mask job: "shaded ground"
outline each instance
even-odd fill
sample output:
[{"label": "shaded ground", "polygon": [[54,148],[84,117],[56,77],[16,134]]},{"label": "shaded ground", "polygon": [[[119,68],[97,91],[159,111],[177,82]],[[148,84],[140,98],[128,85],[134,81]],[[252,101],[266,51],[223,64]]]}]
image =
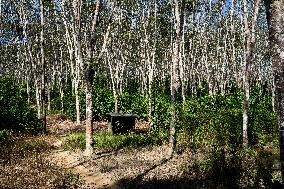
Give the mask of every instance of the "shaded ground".
[{"label": "shaded ground", "polygon": [[17,137],[5,144],[1,143],[0,154],[0,188],[17,188],[21,189],[28,188],[82,188],[82,182],[79,181],[78,176],[74,174],[67,170],[65,170],[60,167],[45,160],[46,155],[50,153],[54,149],[45,141],[51,140],[50,136],[39,136],[35,137],[25,136],[20,136],[22,137]]},{"label": "shaded ground", "polygon": [[[55,115],[57,116],[47,117],[47,123],[48,135],[42,136],[20,135],[5,143],[1,143],[0,154],[0,189],[13,188],[67,188],[79,188],[83,189],[88,188],[107,188],[114,189],[118,187],[114,182],[114,180],[110,178],[111,174],[107,175],[101,173],[101,168],[86,164],[87,160],[82,151],[78,150],[72,151],[64,151],[61,145],[63,137],[66,133],[80,131],[84,130],[84,123],[77,125],[70,121],[63,115]],[[106,131],[108,126],[106,122],[100,123],[94,123],[95,128],[95,132],[100,131]],[[141,129],[145,124],[140,124]]]},{"label": "shaded ground", "polygon": [[[100,152],[96,153],[91,157],[85,157],[82,151],[78,150],[75,150],[71,152],[62,151],[53,155],[57,156],[58,161],[63,160],[60,164],[64,167],[72,168],[75,172],[80,174],[83,180],[91,186],[95,187],[94,184],[96,179],[96,184],[102,186],[120,188],[215,188],[219,185],[214,184],[214,179],[202,178],[195,173],[191,173],[185,168],[188,166],[188,162],[202,158],[201,154],[195,155],[190,151],[186,151],[169,158],[167,145],[163,145],[161,146],[147,146],[136,148],[116,150],[118,151]],[[65,133],[71,130],[84,130],[83,126],[77,126],[67,120],[63,120],[61,122],[56,121],[49,126],[50,132],[55,133],[59,131],[59,133]],[[95,129],[97,131],[107,131],[107,123],[94,123]],[[135,129],[142,132],[148,128],[148,124],[144,122],[138,122]],[[49,119],[59,119],[55,117]],[[68,161],[69,163],[63,163]]]},{"label": "shaded ground", "polygon": [[72,170],[72,172],[80,176],[80,179],[84,182],[84,186],[90,188],[95,188],[102,189],[104,188],[115,189],[117,188],[114,182],[112,182],[110,178],[106,177],[103,176],[99,170],[94,167],[85,167],[87,166],[83,163],[85,162],[80,161],[80,157],[84,156],[83,152],[78,150],[72,151],[65,151],[61,148],[60,144],[60,140],[58,140],[53,143],[58,149],[49,154],[46,158],[46,160],[55,164],[65,169]]},{"label": "shaded ground", "polygon": [[[47,129],[50,134],[57,135],[63,135],[69,132],[84,131],[85,131],[85,123],[83,120],[80,125],[77,125],[72,122],[73,121],[68,120],[66,116],[64,115],[59,115],[61,114],[57,115],[49,116],[47,118]],[[109,130],[108,129],[108,122],[94,122],[94,132],[105,131]],[[146,131],[149,127],[149,123],[142,121],[138,121],[135,126],[135,130],[138,132],[142,132]]]},{"label": "shaded ground", "polygon": [[[149,188],[181,189],[194,188],[198,189],[213,188],[241,188],[239,182],[241,175],[237,167],[228,168],[222,166],[223,158],[216,159],[216,166],[210,175],[206,175],[197,168],[194,163],[203,159],[205,155],[202,151],[198,152],[194,152],[189,149],[181,152],[171,157],[168,156],[168,149],[167,145],[155,146],[142,146],[138,148],[124,149],[106,152],[97,152],[91,157],[85,157],[82,151],[75,149],[72,151],[63,150],[62,143],[65,134],[72,131],[85,130],[83,125],[77,126],[63,116],[54,116],[48,118],[48,130],[51,135],[34,137],[24,136],[16,138],[7,144],[1,146],[0,153],[0,188],[94,188],[124,189]],[[107,123],[95,123],[95,131],[107,131]],[[280,188],[277,182],[271,183],[263,181],[264,184],[262,188]],[[140,130],[147,129],[148,123],[138,123],[136,127]],[[263,169],[272,170],[268,167],[263,167]]]}]

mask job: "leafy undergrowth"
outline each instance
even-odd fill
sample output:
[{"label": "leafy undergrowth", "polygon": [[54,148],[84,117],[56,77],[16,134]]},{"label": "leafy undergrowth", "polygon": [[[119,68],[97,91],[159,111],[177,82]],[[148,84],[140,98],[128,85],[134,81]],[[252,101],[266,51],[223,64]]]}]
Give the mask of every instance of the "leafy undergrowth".
[{"label": "leafy undergrowth", "polygon": [[78,188],[81,184],[77,176],[70,172],[64,170],[48,162],[44,157],[52,148],[45,140],[43,136],[39,136],[35,137],[31,136],[22,136],[18,137],[12,137],[9,141],[2,142],[0,150],[0,188],[20,188],[18,189],[27,188]]},{"label": "leafy undergrowth", "polygon": [[181,168],[184,178],[190,178],[193,174],[198,178],[197,181],[202,182],[209,183],[219,188],[278,188],[281,180],[279,161],[279,154],[276,147],[272,146],[261,147],[257,146],[253,146],[246,148],[233,149],[227,146],[219,147],[208,149],[199,150],[195,151],[196,155],[192,159],[185,162]]},{"label": "leafy undergrowth", "polygon": [[[167,138],[167,134],[164,132],[159,132],[152,130],[150,130],[144,133],[137,133],[133,132],[125,134],[121,134],[113,135],[109,133],[105,132],[101,132],[94,134],[94,148],[98,150],[116,150],[121,149],[127,147],[134,147],[152,145],[158,145],[163,143]],[[64,145],[65,149],[73,149],[77,148],[84,149],[85,147],[85,133],[81,132],[76,132],[67,135],[64,141]]]},{"label": "leafy undergrowth", "polygon": [[[279,151],[276,143],[272,143],[265,145],[257,145],[246,148],[237,148],[234,146],[209,145],[196,148],[194,145],[189,145],[183,148],[180,147],[182,141],[179,141],[178,150],[172,159],[163,160],[167,157],[167,146],[163,145],[150,148],[150,144],[161,144],[162,134],[158,135],[150,132],[142,134],[131,133],[124,135],[111,135],[107,133],[99,133],[94,135],[95,145],[95,150],[114,150],[123,149],[113,153],[104,153],[94,156],[93,160],[88,160],[89,166],[94,166],[99,167],[101,171],[116,179],[119,186],[123,188],[278,188],[281,180],[279,161]],[[71,133],[65,139],[65,147],[70,149],[79,148],[84,149],[85,145],[85,133]],[[164,142],[167,137],[163,135]],[[181,135],[177,137],[180,140]]]},{"label": "leafy undergrowth", "polygon": [[6,129],[0,129],[0,144],[5,142],[6,141],[10,139],[11,135],[11,131]]}]

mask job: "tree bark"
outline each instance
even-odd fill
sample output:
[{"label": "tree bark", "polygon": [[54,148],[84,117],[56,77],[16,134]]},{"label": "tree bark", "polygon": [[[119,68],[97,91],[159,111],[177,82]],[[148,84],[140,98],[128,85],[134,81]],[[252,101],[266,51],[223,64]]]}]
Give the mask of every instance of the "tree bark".
[{"label": "tree bark", "polygon": [[[278,116],[278,125],[280,130],[284,130],[284,0],[265,0],[266,12],[269,30],[269,38],[271,49],[272,63],[274,80],[275,98],[276,111]],[[281,165],[282,185],[283,189],[284,177],[284,153],[283,144],[280,143],[280,152]],[[283,140],[283,136],[280,134],[280,141]]]},{"label": "tree bark", "polygon": [[251,26],[251,30],[250,31],[248,20],[248,16],[247,1],[243,0],[244,12],[244,27],[245,39],[244,60],[243,73],[244,71],[243,77],[244,95],[243,116],[243,145],[245,148],[248,144],[248,112],[249,106],[250,86],[250,66],[252,58],[253,53],[253,49],[255,45],[255,28],[258,15],[259,9],[260,0],[256,0],[255,4],[254,5],[254,13]]},{"label": "tree bark", "polygon": [[[92,155],[93,151],[93,147],[94,143],[93,138],[93,109],[92,90],[94,71],[93,65],[94,57],[94,52],[96,44],[96,29],[98,22],[98,18],[101,1],[102,0],[97,0],[96,7],[93,20],[92,21],[92,25],[89,42],[88,51],[88,60],[85,66],[86,66],[85,73],[85,81],[86,89],[85,87],[86,97],[86,145],[85,154],[88,156]],[[98,57],[97,62],[99,59]]]},{"label": "tree bark", "polygon": [[40,16],[41,24],[40,41],[40,52],[41,56],[42,74],[42,96],[41,94],[42,102],[42,110],[44,118],[44,128],[46,132],[46,108],[47,110],[46,103],[46,90],[45,92],[46,84],[46,64],[45,60],[44,43],[44,7],[43,0],[40,0]]},{"label": "tree bark", "polygon": [[182,28],[184,12],[185,0],[182,0],[182,2],[177,1],[179,0],[174,0],[173,5],[173,11],[175,27],[175,37],[173,47],[172,65],[171,70],[171,98],[172,108],[171,106],[172,112],[172,116],[170,126],[169,145],[170,155],[172,156],[175,150],[176,144],[176,130],[175,126],[176,122],[176,109],[175,111],[176,105],[176,97],[178,86],[178,81],[177,77],[178,71],[178,66],[180,55],[181,36],[183,27]]}]

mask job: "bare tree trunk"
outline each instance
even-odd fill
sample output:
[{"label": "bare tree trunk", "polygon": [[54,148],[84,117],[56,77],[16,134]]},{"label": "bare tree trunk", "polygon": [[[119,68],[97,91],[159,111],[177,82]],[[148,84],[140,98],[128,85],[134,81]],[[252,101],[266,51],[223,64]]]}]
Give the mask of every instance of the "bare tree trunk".
[{"label": "bare tree trunk", "polygon": [[2,4],[3,6],[2,0],[0,0],[0,35],[1,37],[3,32],[2,27],[2,12],[3,14],[2,8]]},{"label": "bare tree trunk", "polygon": [[275,108],[276,104],[275,101],[276,95],[275,97],[276,89],[275,83],[275,79],[273,76],[272,86],[271,87],[272,101],[272,108],[273,112],[276,112],[276,106]]},{"label": "bare tree trunk", "polygon": [[44,128],[46,132],[46,98],[45,94],[46,82],[46,64],[45,60],[44,45],[44,7],[43,0],[40,0],[40,16],[41,24],[40,41],[40,49],[41,55],[42,73],[42,89],[43,87],[42,94],[42,105],[44,120]]},{"label": "bare tree trunk", "polygon": [[243,78],[244,90],[244,96],[243,125],[243,145],[245,148],[248,144],[248,114],[249,104],[250,86],[249,81],[250,83],[250,65],[252,57],[253,50],[255,43],[255,29],[259,8],[260,0],[256,0],[254,7],[254,13],[251,28],[251,32],[249,28],[248,18],[247,1],[243,0],[244,12],[244,28],[246,44],[245,43],[244,64],[244,68],[243,66],[244,72]]},{"label": "bare tree trunk", "polygon": [[49,86],[48,85],[47,94],[47,100],[48,104],[47,107],[47,111],[50,112],[51,110],[51,90]]},{"label": "bare tree trunk", "polygon": [[175,38],[173,46],[172,66],[171,69],[172,69],[171,76],[171,90],[172,112],[172,116],[170,126],[169,147],[171,157],[172,156],[175,150],[176,144],[176,130],[175,126],[176,122],[176,112],[175,108],[176,104],[176,96],[178,85],[177,72],[178,74],[178,66],[180,54],[181,37],[181,33],[183,28],[182,23],[183,25],[183,18],[185,2],[186,1],[182,0],[180,4],[178,0],[174,0],[173,5],[173,11],[175,26]]},{"label": "bare tree trunk", "polygon": [[115,107],[114,109],[115,113],[118,113],[118,100],[117,89],[118,91],[117,84],[118,80],[117,76],[115,79],[114,74],[111,62],[110,61],[109,54],[107,51],[107,61],[109,69],[111,80],[111,82],[112,90],[115,102]]},{"label": "bare tree trunk", "polygon": [[185,38],[184,40],[185,34],[184,29],[185,23],[185,19],[183,19],[182,27],[182,35],[180,44],[179,48],[179,63],[178,61],[179,67],[179,72],[180,80],[181,92],[183,105],[184,107],[185,101],[186,92],[185,79],[185,69],[184,48]]},{"label": "bare tree trunk", "polygon": [[37,115],[38,119],[40,119],[42,114],[40,113],[42,113],[41,110],[41,88],[39,86],[38,81],[38,77],[35,82],[36,93],[36,97],[37,111]]},{"label": "bare tree trunk", "polygon": [[[278,123],[280,130],[280,142],[283,140],[284,120],[284,0],[265,0],[266,12],[269,29],[269,37],[271,49],[272,57],[272,63],[274,80],[275,90],[275,100],[276,110],[278,117]],[[281,165],[282,185],[283,189],[284,177],[284,157],[283,144],[280,143],[280,154]]]},{"label": "bare tree trunk", "polygon": [[92,155],[93,151],[93,143],[94,145],[93,136],[93,109],[92,90],[93,78],[94,74],[93,61],[94,53],[96,42],[96,29],[98,22],[98,18],[101,0],[97,0],[95,12],[94,17],[92,21],[91,35],[90,36],[88,50],[88,60],[86,65],[85,74],[85,81],[86,89],[85,87],[86,97],[86,145],[85,154],[89,156]]},{"label": "bare tree trunk", "polygon": [[64,99],[64,94],[63,85],[64,87],[63,80],[64,80],[63,75],[63,52],[61,46],[60,48],[60,60],[61,58],[60,65],[59,81],[59,90],[60,94],[61,108],[61,114],[65,113],[64,112],[64,102],[63,97]]},{"label": "bare tree trunk", "polygon": [[[73,34],[75,51],[76,62],[74,72],[75,70],[73,81],[74,79],[74,91],[75,95],[76,113],[76,124],[79,125],[80,123],[80,99],[79,94],[80,74],[80,69],[83,63],[82,51],[81,42],[81,9],[82,7],[81,2],[82,4],[81,0],[79,0],[74,2],[74,12],[76,16],[75,20],[76,24],[74,26],[74,30]],[[71,53],[70,55],[70,59],[72,57]],[[72,46],[68,47],[71,48],[71,47]]]}]

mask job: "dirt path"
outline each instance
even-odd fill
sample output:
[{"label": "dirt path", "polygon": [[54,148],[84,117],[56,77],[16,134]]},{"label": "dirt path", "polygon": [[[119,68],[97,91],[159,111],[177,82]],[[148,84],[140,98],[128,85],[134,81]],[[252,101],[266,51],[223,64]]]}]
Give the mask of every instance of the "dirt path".
[{"label": "dirt path", "polygon": [[50,162],[54,163],[59,166],[65,169],[70,169],[80,177],[85,183],[85,184],[88,188],[97,189],[118,189],[118,188],[115,184],[115,182],[111,180],[111,178],[104,177],[101,172],[93,167],[91,167],[87,166],[87,164],[86,157],[82,159],[83,155],[84,154],[80,151],[73,152],[71,151],[67,151],[63,150],[61,146],[62,142],[60,138],[57,138],[50,141],[55,148],[55,149],[47,158]]}]

